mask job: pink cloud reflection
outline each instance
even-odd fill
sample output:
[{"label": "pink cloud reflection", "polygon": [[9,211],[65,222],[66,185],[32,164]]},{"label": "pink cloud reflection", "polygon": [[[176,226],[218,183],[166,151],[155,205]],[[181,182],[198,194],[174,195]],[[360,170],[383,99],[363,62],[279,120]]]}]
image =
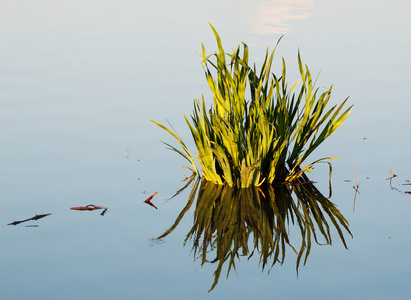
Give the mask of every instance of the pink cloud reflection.
[{"label": "pink cloud reflection", "polygon": [[256,19],[253,23],[254,31],[259,34],[280,34],[285,33],[291,30],[289,22],[291,20],[298,20],[307,18],[311,16],[310,10],[314,7],[314,2],[311,0],[267,0],[261,2],[257,12]]}]

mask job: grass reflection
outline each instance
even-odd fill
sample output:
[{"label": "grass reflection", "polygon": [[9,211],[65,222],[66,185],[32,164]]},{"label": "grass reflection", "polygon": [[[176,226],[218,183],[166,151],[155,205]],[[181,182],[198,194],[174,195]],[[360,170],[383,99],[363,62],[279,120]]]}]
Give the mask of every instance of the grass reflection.
[{"label": "grass reflection", "polygon": [[[164,238],[176,228],[183,217],[197,198],[193,226],[187,235],[184,244],[191,241],[195,258],[201,260],[201,265],[209,262],[217,264],[212,285],[210,291],[217,285],[224,265],[228,268],[226,276],[228,277],[231,271],[236,269],[236,263],[241,256],[249,258],[255,254],[259,256],[260,265],[263,271],[267,266],[271,269],[276,263],[283,264],[286,254],[287,248],[296,254],[296,265],[297,273],[300,263],[305,264],[310,253],[313,241],[318,244],[325,245],[332,245],[331,231],[335,228],[343,244],[347,248],[343,233],[344,229],[351,235],[348,222],[337,208],[328,198],[321,194],[311,181],[304,174],[300,179],[299,184],[274,186],[270,185],[240,189],[231,187],[227,185],[216,185],[210,182],[192,177],[185,187],[193,183],[193,187],[187,204],[181,212],[173,225],[159,239]],[[302,237],[291,243],[289,234],[293,224]]]}]

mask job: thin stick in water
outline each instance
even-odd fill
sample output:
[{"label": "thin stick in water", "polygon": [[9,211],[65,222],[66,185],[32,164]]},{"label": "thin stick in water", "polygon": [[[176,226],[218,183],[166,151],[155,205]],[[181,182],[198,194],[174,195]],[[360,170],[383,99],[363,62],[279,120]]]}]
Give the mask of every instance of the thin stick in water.
[{"label": "thin stick in water", "polygon": [[355,163],[353,163],[354,174],[355,184],[353,187],[355,190],[355,194],[353,204],[353,212],[355,209],[355,202],[357,194],[358,193],[359,195],[359,193],[358,189],[360,184],[357,181],[355,167]]}]

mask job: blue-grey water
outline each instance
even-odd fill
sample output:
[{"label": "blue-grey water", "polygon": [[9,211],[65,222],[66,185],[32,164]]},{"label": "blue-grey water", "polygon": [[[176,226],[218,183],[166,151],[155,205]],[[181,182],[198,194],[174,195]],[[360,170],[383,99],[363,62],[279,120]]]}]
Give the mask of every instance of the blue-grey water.
[{"label": "blue-grey water", "polygon": [[[325,1],[321,0],[229,1],[100,1],[0,0],[0,226],[0,299],[242,299],[269,297],[292,299],[411,299],[411,259],[411,195],[404,193],[411,190],[407,180],[411,180],[411,124],[409,117],[411,112],[410,1]],[[252,62],[261,63],[267,46],[273,48],[280,36],[284,35],[277,49],[274,68],[280,70],[282,55],[287,61],[289,80],[298,80],[297,50],[314,75],[321,71],[317,85],[327,87],[334,83],[332,102],[339,103],[348,96],[354,107],[348,121],[308,159],[333,156],[341,159],[333,162],[333,200],[349,222],[353,237],[346,236],[349,250],[345,249],[336,235],[332,246],[314,245],[306,265],[300,268],[298,278],[295,271],[295,255],[289,251],[284,265],[275,267],[269,274],[260,270],[257,258],[242,259],[226,281],[224,273],[217,287],[209,294],[215,266],[194,261],[189,244],[183,247],[183,241],[193,221],[193,211],[189,212],[174,232],[162,241],[153,240],[172,224],[187,200],[188,191],[166,202],[183,185],[185,161],[164,147],[161,141],[174,142],[172,138],[147,120],[169,121],[193,150],[183,116],[192,112],[192,100],[204,94],[207,100],[211,100],[200,62],[201,41],[210,53],[217,49],[214,37],[207,22],[213,23],[229,52],[241,41],[248,43]],[[328,168],[324,165],[316,168],[311,176],[321,190],[327,192]],[[98,205],[109,208],[103,217],[99,211],[72,211],[71,206]],[[12,222],[47,213],[51,215],[39,220],[8,226]],[[353,163],[359,187],[354,212],[353,207],[355,181]],[[142,202],[155,191],[154,203],[158,210]],[[390,168],[398,176],[388,181]]]}]

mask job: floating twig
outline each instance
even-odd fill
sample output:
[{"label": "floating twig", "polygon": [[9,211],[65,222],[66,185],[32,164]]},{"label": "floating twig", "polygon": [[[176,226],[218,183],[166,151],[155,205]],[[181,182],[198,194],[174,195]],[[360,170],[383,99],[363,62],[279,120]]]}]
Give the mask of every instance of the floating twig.
[{"label": "floating twig", "polygon": [[[407,194],[411,194],[411,191],[403,191],[396,187],[392,186],[392,179],[398,176],[392,172],[393,167],[392,169],[391,167],[390,171],[385,171],[393,176],[390,177],[385,179],[390,181],[390,186],[391,190],[394,190],[398,192]],[[403,186],[406,185],[411,185],[411,184],[409,180],[405,180],[403,181],[407,183],[400,184],[398,184]]]},{"label": "floating twig", "polygon": [[[388,173],[392,175],[392,177],[390,178],[396,177],[397,177],[397,175],[393,173],[392,172],[393,167],[392,169],[391,167],[390,171],[385,171]],[[389,178],[385,179],[388,180]]]},{"label": "floating twig", "polygon": [[90,211],[103,209],[103,212],[99,214],[102,216],[105,214],[108,208],[95,205],[89,204],[91,205],[76,207],[71,207],[72,210],[86,211]]},{"label": "floating twig", "polygon": [[10,223],[6,225],[11,225],[15,226],[21,223],[33,220],[36,221],[49,215],[51,215],[51,213],[47,213],[49,214],[45,214],[37,215],[37,213],[34,217],[27,219],[19,221],[15,221],[11,223]]},{"label": "floating twig", "polygon": [[101,209],[106,209],[103,207],[94,205],[90,204],[91,205],[76,207],[71,207],[72,210],[77,210],[84,211],[86,210],[91,211]]},{"label": "floating twig", "polygon": [[156,209],[158,209],[155,205],[151,203],[151,199],[159,192],[157,192],[155,193],[148,198],[143,202],[155,208]]},{"label": "floating twig", "polygon": [[386,179],[387,180],[391,181],[390,182],[390,188],[393,189],[392,184],[392,179],[395,177],[397,177],[397,175],[393,173],[392,172],[393,167],[392,169],[391,167],[390,171],[385,171],[388,173],[392,175],[392,176]]},{"label": "floating twig", "polygon": [[353,187],[355,190],[355,194],[353,204],[353,212],[355,209],[355,204],[357,193],[360,194],[358,188],[359,190],[359,185],[360,185],[357,181],[355,167],[355,163],[353,163],[354,177],[355,181],[355,185]]}]

